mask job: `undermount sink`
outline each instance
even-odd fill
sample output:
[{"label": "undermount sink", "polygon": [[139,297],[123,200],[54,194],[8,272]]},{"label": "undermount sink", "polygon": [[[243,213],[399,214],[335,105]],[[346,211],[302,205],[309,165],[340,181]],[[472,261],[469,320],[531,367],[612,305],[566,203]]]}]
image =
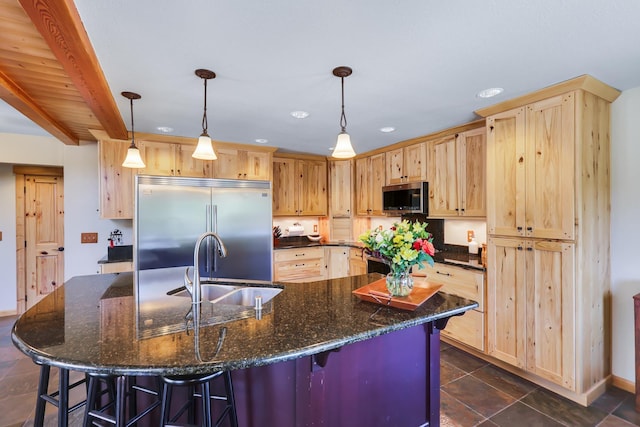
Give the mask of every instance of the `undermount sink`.
[{"label": "undermount sink", "polygon": [[[250,286],[237,286],[228,284],[208,283],[203,283],[201,286],[201,299],[214,303],[242,306],[255,307],[257,297],[261,297],[261,304],[265,304],[281,292],[281,288],[272,287]],[[190,292],[183,286],[166,293],[169,295],[181,297],[191,298]]]}]

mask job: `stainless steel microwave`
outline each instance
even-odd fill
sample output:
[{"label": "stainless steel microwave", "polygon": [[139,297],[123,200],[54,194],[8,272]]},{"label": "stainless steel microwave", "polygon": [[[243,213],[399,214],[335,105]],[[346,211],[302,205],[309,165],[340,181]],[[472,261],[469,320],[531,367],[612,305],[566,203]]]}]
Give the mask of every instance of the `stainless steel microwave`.
[{"label": "stainless steel microwave", "polygon": [[383,212],[390,215],[399,215],[407,213],[419,213],[428,215],[428,182],[416,182],[412,183],[385,186],[382,188],[383,196]]}]

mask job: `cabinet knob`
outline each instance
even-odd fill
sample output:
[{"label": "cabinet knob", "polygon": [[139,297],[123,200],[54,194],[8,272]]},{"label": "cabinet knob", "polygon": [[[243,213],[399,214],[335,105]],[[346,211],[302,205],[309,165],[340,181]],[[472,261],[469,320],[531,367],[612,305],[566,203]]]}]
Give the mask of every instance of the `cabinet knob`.
[{"label": "cabinet knob", "polygon": [[533,248],[531,247],[527,247],[526,250],[529,251],[533,251]]},{"label": "cabinet knob", "polygon": [[518,246],[517,249],[517,250],[522,251],[523,250],[522,246]]},{"label": "cabinet knob", "polygon": [[533,228],[529,226],[528,228],[527,226],[527,231],[532,231],[533,229]]},{"label": "cabinet knob", "polygon": [[517,231],[521,231],[524,229],[520,226],[516,227],[517,229]]}]

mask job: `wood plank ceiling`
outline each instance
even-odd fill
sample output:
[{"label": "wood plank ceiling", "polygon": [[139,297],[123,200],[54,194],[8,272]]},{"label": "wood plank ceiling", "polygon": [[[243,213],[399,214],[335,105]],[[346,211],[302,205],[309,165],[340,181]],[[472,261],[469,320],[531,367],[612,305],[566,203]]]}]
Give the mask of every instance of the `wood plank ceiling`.
[{"label": "wood plank ceiling", "polygon": [[104,130],[111,138],[128,139],[127,130],[74,4],[72,0],[45,1],[41,0],[0,0],[0,98],[40,126],[65,144],[78,145],[80,140],[92,141],[96,139],[88,129]]}]

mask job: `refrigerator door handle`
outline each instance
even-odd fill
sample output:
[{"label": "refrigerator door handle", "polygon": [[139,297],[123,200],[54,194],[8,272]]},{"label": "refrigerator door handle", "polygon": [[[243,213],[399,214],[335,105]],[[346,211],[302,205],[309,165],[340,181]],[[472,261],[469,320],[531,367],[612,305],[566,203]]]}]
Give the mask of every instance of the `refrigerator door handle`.
[{"label": "refrigerator door handle", "polygon": [[[205,259],[205,272],[209,274],[209,278],[211,278],[212,268],[212,252],[211,239],[207,237],[206,242]],[[213,218],[213,206],[210,204],[206,204],[206,231],[209,232],[214,231],[212,230]]]}]

